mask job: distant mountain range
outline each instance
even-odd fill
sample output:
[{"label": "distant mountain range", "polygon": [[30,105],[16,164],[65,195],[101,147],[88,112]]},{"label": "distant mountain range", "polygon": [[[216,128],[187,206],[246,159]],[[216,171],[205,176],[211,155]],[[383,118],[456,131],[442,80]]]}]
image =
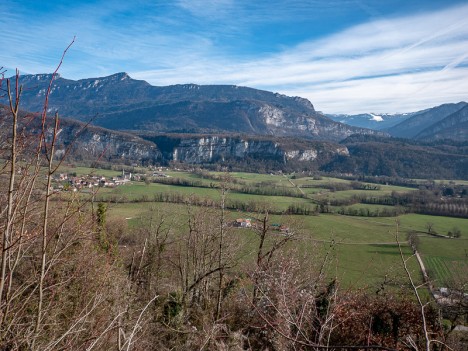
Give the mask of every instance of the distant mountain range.
[{"label": "distant mountain range", "polygon": [[[219,134],[202,134],[184,133],[176,134],[147,132],[136,134],[89,126],[82,122],[65,118],[60,120],[55,153],[56,161],[66,155],[67,162],[93,163],[97,161],[106,164],[148,165],[153,164],[165,165],[171,162],[195,164],[211,167],[221,166],[231,170],[240,170],[257,172],[284,171],[324,171],[345,174],[419,178],[468,179],[468,142],[458,142],[445,140],[433,142],[414,141],[371,135],[362,135],[356,134],[338,143],[287,137],[241,135],[233,133]],[[23,111],[20,116],[21,145],[34,148],[41,130],[41,120],[40,115]],[[8,107],[0,104],[0,140],[7,141],[11,134],[11,118]],[[49,117],[46,127],[46,138],[50,142],[52,135],[53,118]]]},{"label": "distant mountain range", "polygon": [[364,114],[349,115],[347,114],[326,114],[326,116],[335,121],[353,126],[370,129],[377,130],[384,130],[394,126],[411,117],[415,113],[388,114],[382,114],[366,113]]},{"label": "distant mountain range", "polygon": [[417,134],[416,137],[418,139],[422,139],[426,140],[431,139],[450,139],[462,141],[468,141],[468,104],[464,103],[464,107],[456,111],[448,116],[426,128]]},{"label": "distant mountain range", "polygon": [[[403,177],[438,177],[443,179],[468,178],[468,104],[464,102],[443,105],[417,112],[402,114],[326,115],[316,111],[308,100],[250,88],[230,85],[212,85],[202,86],[191,84],[157,87],[140,80],[134,80],[123,72],[106,77],[74,81],[58,77],[53,83],[48,107],[49,115],[58,110],[62,119],[57,148],[57,157],[64,154],[70,145],[70,157],[79,160],[99,160],[110,163],[163,164],[178,162],[207,165],[219,164],[228,167],[253,171],[288,170],[318,170],[349,174],[398,176]],[[20,105],[22,109],[35,112],[42,109],[47,88],[51,78],[50,74],[21,76],[20,83],[23,87]],[[0,134],[9,131],[8,108],[0,105]],[[38,134],[37,117],[34,123],[27,123],[30,135]],[[84,120],[95,124],[84,129]],[[7,102],[4,94],[0,99],[0,104]]]},{"label": "distant mountain range", "polygon": [[[75,81],[57,77],[53,84],[50,95],[49,111],[57,110],[63,117],[70,117],[85,121],[91,119],[94,125],[116,130],[197,133],[242,133],[252,135],[290,136],[329,141],[340,141],[353,134],[387,135],[383,132],[351,126],[336,122],[316,111],[310,101],[299,97],[291,97],[266,91],[231,85],[208,85],[204,86],[189,84],[160,87],[152,86],[146,82],[132,79],[125,73],[119,73],[107,77],[86,79]],[[21,102],[23,108],[30,111],[37,111],[41,110],[51,74],[23,75],[19,82],[24,86]]]},{"label": "distant mountain range", "polygon": [[[272,136],[248,136],[231,133],[223,135],[219,134],[155,134],[147,132],[141,137],[137,135],[88,125],[80,121],[66,118],[60,120],[55,149],[55,161],[66,155],[68,162],[75,161],[90,163],[96,162],[138,165],[168,164],[173,161],[183,163],[206,165],[220,163],[241,168],[251,167],[256,171],[263,171],[283,169],[295,170],[300,169],[316,170],[338,155],[349,155],[346,146],[335,143],[305,139],[284,138]],[[18,129],[22,131],[20,144],[31,148],[33,156],[38,138],[41,132],[41,118],[39,114],[21,111]],[[8,140],[11,134],[11,120],[8,106],[0,104],[0,140]],[[54,117],[49,117],[46,122],[46,139],[49,143],[53,137]]]},{"label": "distant mountain range", "polygon": [[[304,98],[287,96],[266,91],[232,85],[201,85],[189,84],[166,86],[153,86],[145,81],[132,79],[127,73],[118,73],[107,77],[83,79],[75,81],[56,76],[50,94],[49,111],[58,111],[63,116],[85,121],[91,120],[94,125],[116,130],[140,132],[175,133],[239,133],[249,135],[265,135],[303,138],[317,140],[338,142],[354,134],[365,135],[390,136],[413,139],[435,139],[448,138],[456,140],[467,140],[466,111],[462,111],[468,104],[465,102],[446,104],[416,112],[393,114],[377,114],[373,113],[353,115],[326,115],[315,110],[311,102]],[[24,86],[20,104],[27,111],[38,111],[42,109],[47,88],[51,79],[51,74],[22,75],[19,82]],[[2,96],[0,103],[7,103],[6,96]]]},{"label": "distant mountain range", "polygon": [[446,104],[416,112],[399,114],[375,114],[371,113],[367,114],[349,115],[327,115],[330,119],[353,126],[372,129],[386,132],[395,137],[402,138],[426,140],[437,139],[451,139],[461,141],[468,140],[468,126],[466,122],[467,108],[468,104],[465,102]]},{"label": "distant mountain range", "polygon": [[[466,126],[461,125],[464,113],[459,113],[468,105],[465,101],[454,104],[445,104],[429,109],[415,113],[409,118],[386,130],[393,136],[414,139],[437,139],[447,137],[451,139],[464,140],[459,138],[464,134],[466,137]],[[449,119],[451,122],[444,123],[445,119]],[[465,128],[465,132],[459,133]],[[466,119],[466,111],[465,113],[465,121]]]}]

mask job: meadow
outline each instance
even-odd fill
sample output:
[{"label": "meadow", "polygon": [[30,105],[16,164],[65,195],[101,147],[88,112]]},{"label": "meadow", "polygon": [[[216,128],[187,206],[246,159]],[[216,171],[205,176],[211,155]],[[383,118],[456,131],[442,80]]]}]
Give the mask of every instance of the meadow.
[{"label": "meadow", "polygon": [[[269,217],[270,223],[288,225],[294,232],[294,238],[287,246],[298,255],[312,257],[318,261],[323,260],[325,255],[329,254],[328,274],[330,279],[335,277],[347,288],[367,288],[374,289],[385,282],[392,288],[406,283],[403,273],[398,247],[395,242],[394,231],[394,226],[387,224],[364,222],[358,218],[345,216],[338,218],[331,214],[322,214],[315,216],[273,215]],[[187,215],[187,206],[180,204],[154,203],[126,203],[122,204],[109,204],[109,220],[126,220],[129,229],[138,232],[138,228],[145,225],[145,218],[152,212],[160,212],[169,213],[181,223]],[[256,249],[258,245],[258,237],[252,229],[235,228],[230,230],[230,234],[242,243],[237,254],[241,265],[248,265],[254,262]],[[227,212],[228,222],[240,218],[260,218],[261,214],[237,212]],[[420,279],[416,260],[410,259],[410,265],[416,279]],[[403,238],[402,243],[403,250],[406,255],[411,255],[411,250]],[[280,236],[280,232],[272,231],[272,240]],[[184,230],[183,224],[179,229]]]},{"label": "meadow", "polygon": [[[175,218],[185,218],[188,205],[183,204],[154,202],[154,194],[169,193],[181,195],[187,203],[191,197],[220,201],[222,183],[228,189],[226,202],[254,203],[277,214],[269,216],[270,223],[284,224],[294,229],[295,239],[288,245],[301,253],[316,255],[319,260],[328,251],[333,259],[328,274],[337,277],[346,287],[353,288],[369,287],[373,289],[384,283],[390,286],[406,285],[397,239],[402,246],[405,255],[410,256],[412,252],[407,242],[409,233],[416,233],[420,240],[419,250],[435,286],[443,286],[450,283],[467,269],[468,232],[467,219],[409,213],[390,217],[349,216],[337,214],[339,207],[329,207],[327,213],[314,212],[308,215],[294,215],[286,213],[289,206],[304,206],[316,210],[324,198],[345,200],[357,195],[385,196],[395,191],[402,192],[413,192],[415,188],[387,185],[380,185],[376,190],[362,189],[348,189],[351,182],[343,179],[328,177],[317,179],[306,177],[297,179],[293,176],[278,174],[229,173],[231,181],[227,183],[220,178],[227,175],[220,172],[198,173],[171,170],[163,173],[170,177],[164,179],[180,179],[194,182],[199,186],[183,186],[158,183],[158,179],[145,182],[141,181],[113,188],[102,188],[96,198],[109,204],[109,218],[116,220],[125,220],[131,231],[145,224],[141,218],[149,211],[168,211]],[[242,243],[239,255],[246,265],[252,259],[259,237],[250,229],[236,229],[232,234],[239,236]],[[266,187],[272,191],[285,188],[304,192],[305,197],[246,194],[237,191],[242,185],[254,188]],[[343,207],[359,210],[380,211],[394,207],[389,206],[358,203]],[[449,238],[430,236],[427,232],[428,222],[437,234],[445,235],[455,227],[461,229],[461,238]],[[258,218],[263,214],[243,211],[228,211],[229,222],[239,218]],[[414,276],[417,280],[422,279],[417,261],[412,257],[409,262]],[[341,184],[344,190],[331,190],[333,184]],[[86,172],[85,168],[76,167],[76,172]],[[112,176],[120,172],[108,171],[107,175]]]}]

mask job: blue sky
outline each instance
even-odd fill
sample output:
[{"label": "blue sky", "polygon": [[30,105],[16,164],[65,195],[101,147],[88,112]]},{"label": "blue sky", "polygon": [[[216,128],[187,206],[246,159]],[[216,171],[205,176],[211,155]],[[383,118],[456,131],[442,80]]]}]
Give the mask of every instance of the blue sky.
[{"label": "blue sky", "polygon": [[64,49],[76,34],[76,40],[67,55],[60,72],[63,77],[73,79],[98,77],[124,71],[134,78],[146,80],[154,85],[166,85],[183,83],[243,85],[308,98],[317,109],[327,113],[394,112],[414,111],[443,103],[468,100],[468,5],[467,1],[393,0],[175,0],[132,1],[78,0],[71,1],[3,0],[0,9],[0,65],[11,70],[17,68],[24,73],[43,73],[53,71]]}]

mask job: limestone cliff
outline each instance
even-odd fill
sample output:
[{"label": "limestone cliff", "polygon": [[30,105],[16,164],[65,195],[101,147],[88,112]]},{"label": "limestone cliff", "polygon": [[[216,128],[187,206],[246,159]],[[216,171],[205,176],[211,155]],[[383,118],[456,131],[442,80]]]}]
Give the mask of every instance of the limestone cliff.
[{"label": "limestone cliff", "polygon": [[246,158],[262,160],[272,160],[277,162],[286,163],[294,161],[322,163],[335,155],[348,155],[348,151],[345,146],[329,143],[300,140],[291,141],[285,138],[261,138],[241,136],[217,135],[187,135],[167,134],[147,138],[157,144],[162,153],[164,159],[193,164],[220,162],[232,160],[241,160]]},{"label": "limestone cliff", "polygon": [[[132,134],[108,130],[103,128],[91,126],[75,120],[60,118],[56,137],[55,156],[57,160],[66,155],[70,159],[92,161],[100,160],[121,163],[153,164],[161,161],[161,154],[155,144]],[[41,132],[41,117],[37,114],[21,111],[19,118],[18,127],[20,142],[34,154]],[[8,107],[0,104],[0,141],[9,141],[12,124],[11,115]],[[46,121],[45,139],[48,146],[52,143],[54,130],[54,119],[50,116]]]}]

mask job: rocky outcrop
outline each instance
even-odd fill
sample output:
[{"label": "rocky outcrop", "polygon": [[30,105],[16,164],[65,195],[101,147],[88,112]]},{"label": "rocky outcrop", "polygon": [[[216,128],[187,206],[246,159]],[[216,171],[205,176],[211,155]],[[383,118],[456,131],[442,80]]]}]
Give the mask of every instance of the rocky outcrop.
[{"label": "rocky outcrop", "polygon": [[[132,134],[108,130],[88,125],[78,121],[60,118],[56,136],[55,157],[57,161],[64,156],[78,160],[94,161],[101,160],[122,163],[153,164],[162,161],[162,155],[155,144]],[[20,131],[21,143],[31,150],[33,156],[41,133],[41,119],[39,115],[21,111],[19,120],[18,131]],[[0,142],[4,141],[8,142],[11,132],[11,116],[7,107],[0,104]],[[45,134],[47,146],[52,142],[54,131],[54,118],[47,118]]]},{"label": "rocky outcrop", "polygon": [[173,149],[172,160],[188,163],[210,163],[216,161],[225,161],[226,159],[250,157],[267,159],[276,158],[282,158],[284,154],[277,144],[271,141],[263,140],[248,140],[225,137],[211,136],[206,137],[183,139],[178,146]]},{"label": "rocky outcrop", "polygon": [[131,134],[113,132],[99,128],[87,128],[83,129],[78,124],[68,123],[59,129],[57,149],[56,156],[64,155],[70,144],[72,155],[85,159],[99,160],[117,162],[143,164],[153,164],[161,161],[161,154],[155,144],[144,140]]},{"label": "rocky outcrop", "polygon": [[246,158],[262,160],[271,160],[283,163],[287,163],[293,161],[304,162],[321,163],[335,155],[348,155],[348,149],[344,146],[335,144],[309,141],[298,141],[292,142],[289,140],[281,138],[260,138],[240,136],[214,135],[172,135],[161,135],[147,138],[156,143],[161,151],[164,159],[195,164],[221,162],[232,160],[241,160]]},{"label": "rocky outcrop", "polygon": [[[98,127],[91,126],[79,121],[61,118],[57,134],[55,155],[58,159],[66,154],[78,160],[99,160],[120,163],[155,164],[173,161],[195,164],[213,163],[231,161],[241,162],[245,159],[256,160],[260,163],[272,161],[275,165],[288,164],[296,162],[312,165],[320,165],[337,155],[349,155],[348,150],[345,146],[329,142],[324,142],[301,139],[293,139],[270,136],[252,136],[225,134],[153,134],[139,135],[114,131]],[[37,114],[23,112],[20,119],[24,125],[26,134],[36,141],[41,132],[41,118]],[[5,133],[5,141],[9,130],[9,119],[8,108],[0,104],[0,125]],[[52,118],[47,119],[46,141],[50,144],[53,138],[53,128],[54,122]],[[33,148],[35,143],[30,143]]]}]

